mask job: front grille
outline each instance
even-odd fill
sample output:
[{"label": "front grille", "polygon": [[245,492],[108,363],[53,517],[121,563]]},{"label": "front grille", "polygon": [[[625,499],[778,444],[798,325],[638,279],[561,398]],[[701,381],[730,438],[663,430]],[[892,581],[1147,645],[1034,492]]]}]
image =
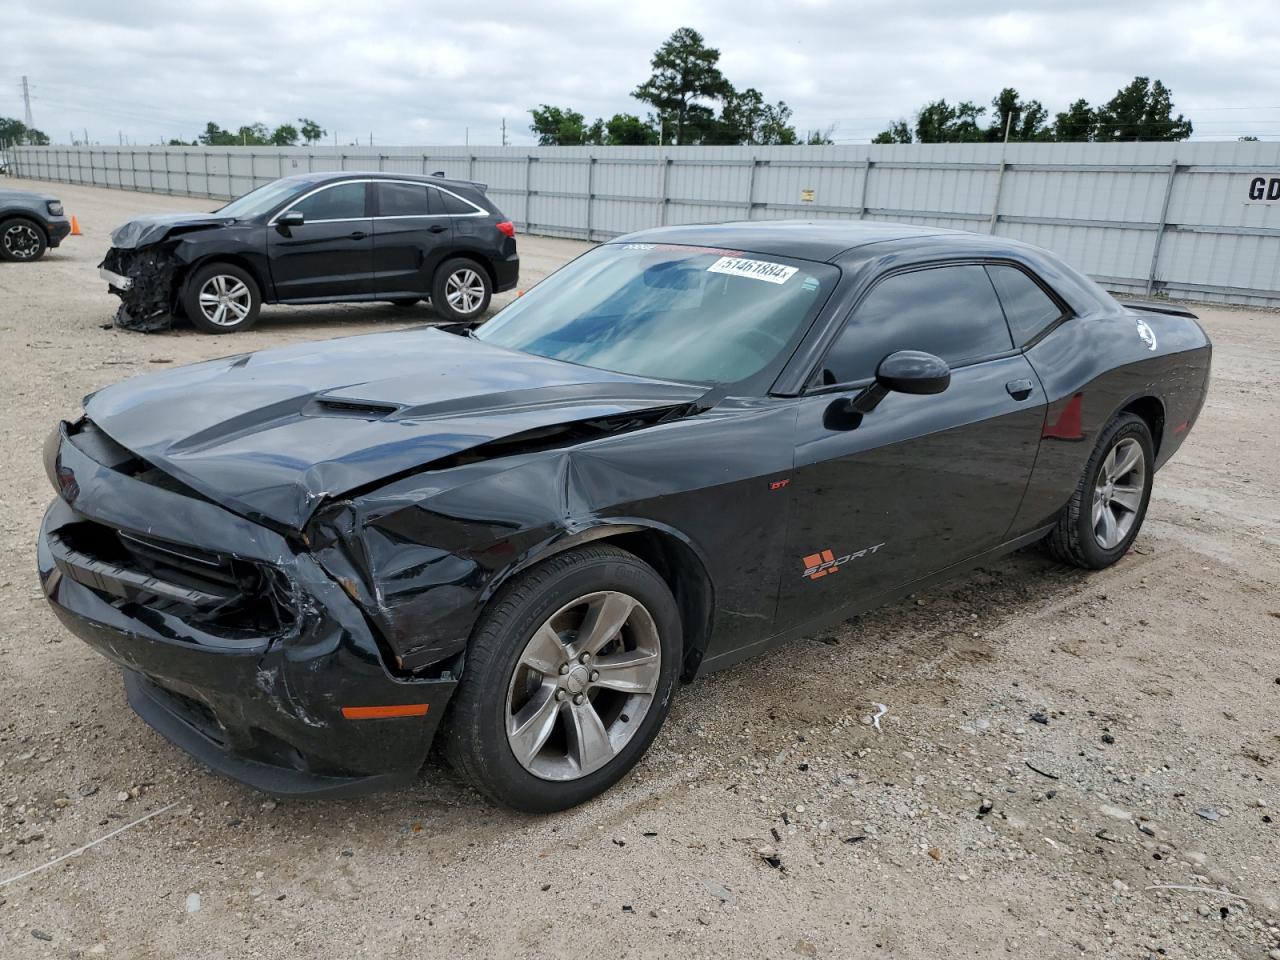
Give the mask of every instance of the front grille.
[{"label": "front grille", "polygon": [[294,623],[295,615],[285,580],[281,572],[266,565],[152,537],[116,529],[89,519],[65,525],[50,535],[50,545],[59,566],[66,575],[108,597],[118,605],[133,604],[146,609],[163,611],[217,635],[237,639],[257,639],[282,633]]}]

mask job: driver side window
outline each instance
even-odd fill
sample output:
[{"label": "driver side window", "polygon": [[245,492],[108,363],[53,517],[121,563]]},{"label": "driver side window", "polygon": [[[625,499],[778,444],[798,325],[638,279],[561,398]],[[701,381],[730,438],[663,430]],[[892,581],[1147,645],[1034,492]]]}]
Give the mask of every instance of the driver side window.
[{"label": "driver side window", "polygon": [[289,210],[302,212],[307,223],[319,221],[334,220],[362,219],[366,217],[366,184],[362,182],[349,182],[335,185],[316,192],[289,207]]},{"label": "driver side window", "polygon": [[954,366],[1011,350],[1014,345],[994,288],[984,268],[976,264],[926,268],[891,276],[874,286],[854,311],[828,353],[821,373],[824,384],[844,383],[873,377],[881,360],[898,350],[920,350],[937,355]]}]

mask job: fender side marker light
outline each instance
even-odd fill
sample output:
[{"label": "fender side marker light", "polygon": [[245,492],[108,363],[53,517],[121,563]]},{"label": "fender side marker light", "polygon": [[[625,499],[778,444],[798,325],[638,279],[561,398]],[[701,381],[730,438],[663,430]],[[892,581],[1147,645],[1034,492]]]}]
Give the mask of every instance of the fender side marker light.
[{"label": "fender side marker light", "polygon": [[422,703],[416,704],[400,704],[369,706],[344,706],[341,711],[344,718],[350,720],[379,719],[423,716],[428,712],[429,704]]}]

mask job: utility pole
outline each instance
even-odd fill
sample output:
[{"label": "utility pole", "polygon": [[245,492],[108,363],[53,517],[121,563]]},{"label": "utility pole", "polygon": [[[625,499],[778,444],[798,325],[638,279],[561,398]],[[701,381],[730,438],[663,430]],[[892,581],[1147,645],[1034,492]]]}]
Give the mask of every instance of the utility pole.
[{"label": "utility pole", "polygon": [[501,126],[501,145],[504,147],[508,145],[505,123],[505,118],[503,116]]},{"label": "utility pole", "polygon": [[31,109],[28,79],[27,75],[23,75],[21,79],[22,92],[24,103],[24,120],[25,126],[29,129],[34,128],[34,123]]},{"label": "utility pole", "polygon": [[89,145],[89,138],[87,132],[87,128],[84,128],[84,141],[85,145]]},{"label": "utility pole", "polygon": [[469,127],[464,127],[464,145],[469,147]]}]

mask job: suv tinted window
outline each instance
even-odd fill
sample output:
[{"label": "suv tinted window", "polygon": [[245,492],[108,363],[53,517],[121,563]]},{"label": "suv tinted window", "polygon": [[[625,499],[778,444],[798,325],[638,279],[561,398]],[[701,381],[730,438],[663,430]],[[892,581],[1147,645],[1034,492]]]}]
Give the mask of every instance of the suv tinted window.
[{"label": "suv tinted window", "polygon": [[414,184],[380,182],[375,184],[378,200],[378,211],[380,216],[425,216],[435,213],[440,213],[440,209],[432,209],[432,195],[436,191],[429,190],[427,186]]},{"label": "suv tinted window", "polygon": [[996,293],[983,267],[975,265],[931,268],[892,276],[876,285],[856,309],[830,350],[824,365],[823,379],[828,383],[842,383],[871,377],[882,359],[897,350],[920,350],[932,353],[954,365],[1010,350],[1013,346]]},{"label": "suv tinted window", "polygon": [[290,206],[289,209],[302,212],[307,222],[323,220],[359,219],[365,217],[365,192],[366,184],[362,182],[351,182],[338,184],[319,191]]},{"label": "suv tinted window", "polygon": [[439,195],[443,203],[444,212],[451,215],[464,214],[475,214],[477,208],[453,195],[444,191],[440,191]]},{"label": "suv tinted window", "polygon": [[991,265],[986,268],[996,288],[1015,342],[1020,345],[1026,343],[1047,326],[1062,316],[1063,311],[1042,288],[1023,272],[1015,267],[1003,265]]}]

